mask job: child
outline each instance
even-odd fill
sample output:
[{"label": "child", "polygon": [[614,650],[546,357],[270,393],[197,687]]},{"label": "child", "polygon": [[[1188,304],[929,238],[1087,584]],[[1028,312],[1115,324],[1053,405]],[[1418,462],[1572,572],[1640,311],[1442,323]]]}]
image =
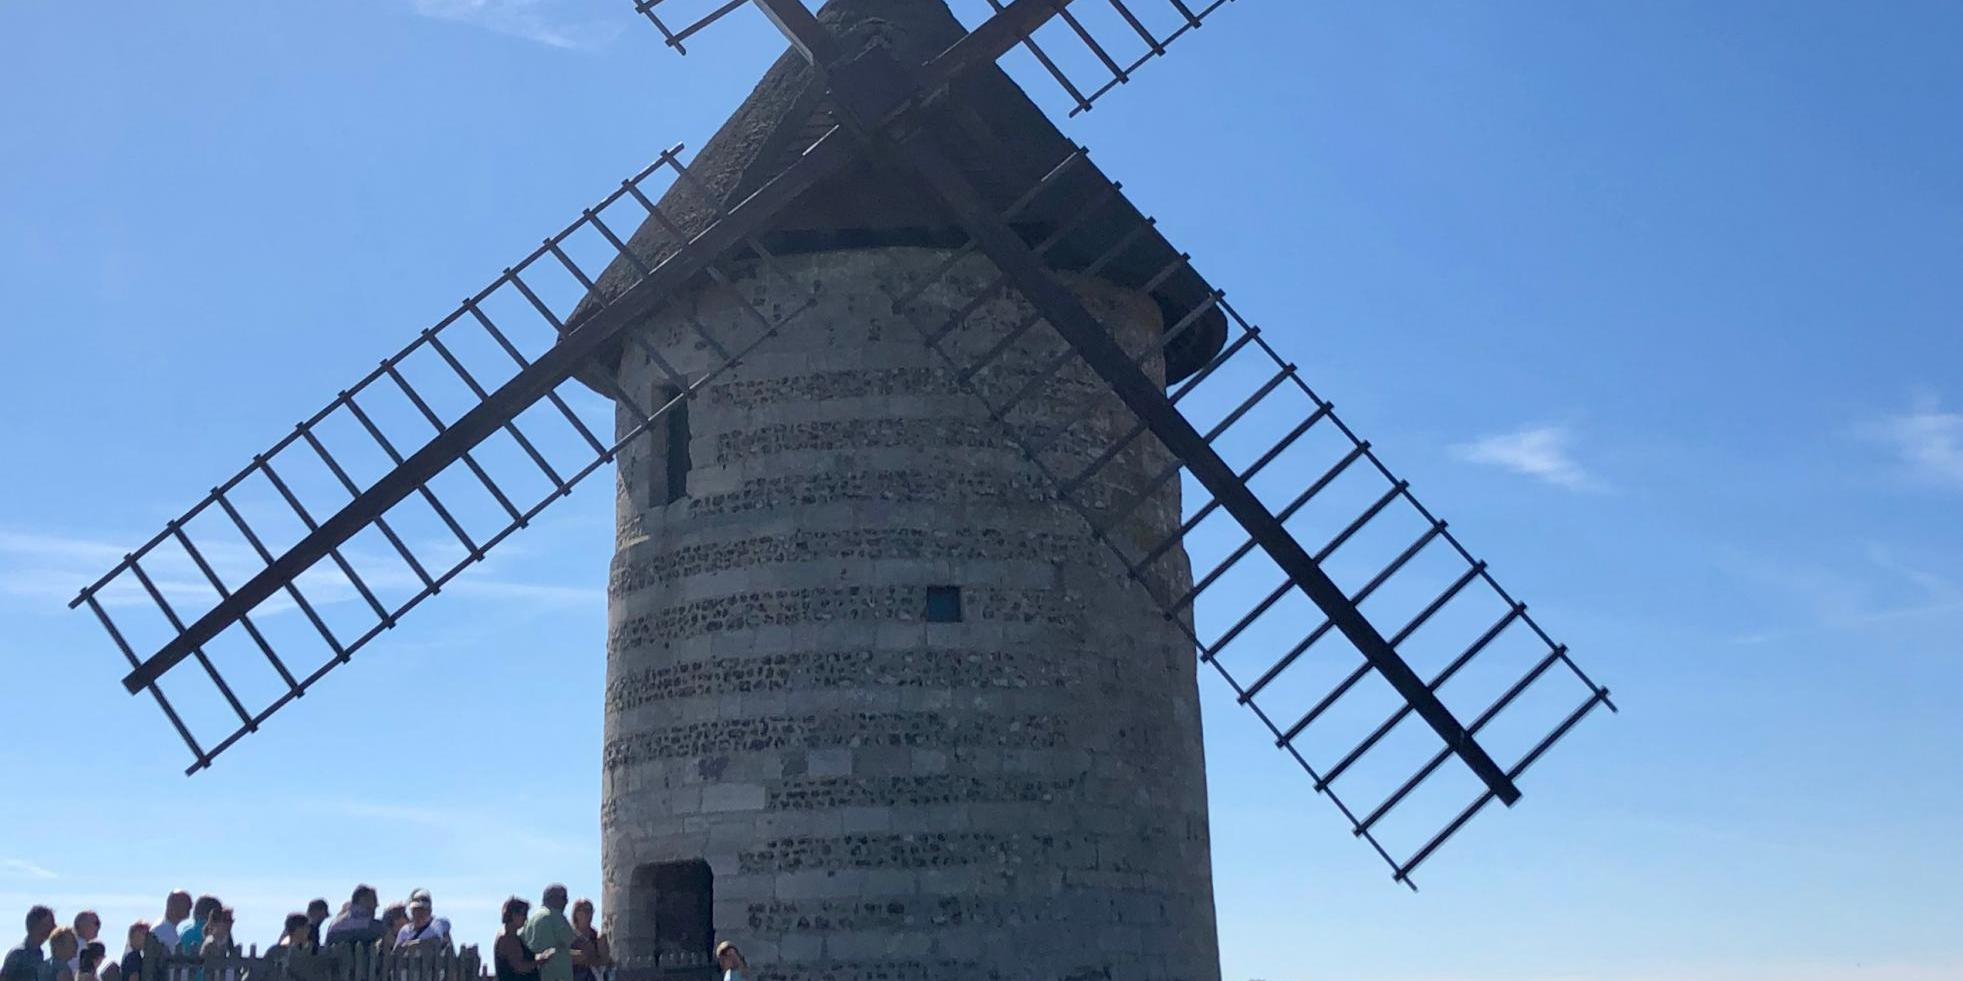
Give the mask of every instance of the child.
[{"label": "child", "polygon": [[106,954],[106,948],[100,942],[92,942],[81,948],[78,960],[78,967],[74,981],[99,981],[98,971]]},{"label": "child", "polygon": [[738,948],[732,942],[724,941],[718,945],[715,951],[715,957],[717,964],[724,972],[722,981],[749,981],[749,966]]}]

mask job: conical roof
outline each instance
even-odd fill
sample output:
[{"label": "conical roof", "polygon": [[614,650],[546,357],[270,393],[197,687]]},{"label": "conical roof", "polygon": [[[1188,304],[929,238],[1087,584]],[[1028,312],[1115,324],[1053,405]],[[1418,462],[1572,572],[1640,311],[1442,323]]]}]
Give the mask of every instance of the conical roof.
[{"label": "conical roof", "polygon": [[[783,171],[832,124],[826,93],[803,56],[789,49],[689,165],[691,182],[671,188],[659,203],[665,216],[685,234],[693,235]],[[913,174],[864,159],[800,196],[757,240],[773,254],[901,245],[956,246],[967,240],[948,213]],[[957,83],[964,101],[975,110],[995,136],[992,147],[948,145],[949,153],[998,212],[1005,211],[1070,153],[1073,145],[1005,73],[989,64],[973,70]],[[815,16],[850,52],[882,42],[904,63],[925,63],[960,39],[966,32],[941,0],[830,0]],[[1142,222],[1141,214],[1120,192],[1100,206],[1046,254],[1054,268],[1083,269]],[[1017,217],[1016,230],[1033,245],[1076,216],[1108,184],[1087,168],[1076,168]],[[1099,273],[1119,285],[1142,287],[1178,255],[1155,229],[1139,236]],[[1188,375],[1220,348],[1225,336],[1224,318],[1216,310],[1181,334],[1167,364],[1169,381]],[[1189,266],[1160,282],[1154,292],[1171,325],[1204,301],[1212,288]],[[680,245],[670,230],[651,218],[629,238],[629,247],[646,262],[659,261]],[[623,257],[607,267],[588,302],[617,295],[635,282],[637,272]]]}]

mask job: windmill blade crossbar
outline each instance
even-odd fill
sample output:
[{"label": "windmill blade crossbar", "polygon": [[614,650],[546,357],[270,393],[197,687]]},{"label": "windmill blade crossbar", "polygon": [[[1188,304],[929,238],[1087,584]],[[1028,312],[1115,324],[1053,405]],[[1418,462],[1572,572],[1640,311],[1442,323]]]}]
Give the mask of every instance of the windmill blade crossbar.
[{"label": "windmill blade crossbar", "polygon": [[[1194,449],[1163,438],[1142,414],[1123,432],[1096,431],[1096,410],[1064,423],[1018,416],[1018,407],[1040,389],[1108,379],[1033,295],[1029,271],[1009,267],[971,225],[973,239],[938,269],[943,279],[967,263],[995,260],[990,294],[1020,296],[1028,309],[1009,334],[977,352],[958,343],[978,302],[937,323],[910,317],[922,336],[1107,547],[1113,559],[1189,637],[1236,698],[1403,880],[1493,799],[1512,803],[1512,783],[1596,706],[1614,705],[1568,654],[1346,423],[1218,292],[1183,311],[1166,311],[1160,346],[1121,352],[1131,370],[1159,376],[1173,347],[1209,317],[1224,317],[1230,333],[1216,356],[1159,398],[1228,469],[1224,482],[1197,480]],[[1186,483],[1185,511],[1169,536],[1141,541],[1126,536],[1130,516],[1165,502],[1175,481]],[[992,223],[1005,229],[1030,202],[1084,174],[1113,187],[1079,149]],[[1278,531],[1301,544],[1313,567],[1343,589],[1332,601],[1311,592],[1266,537]],[[1131,232],[1113,231],[1107,249],[1086,268],[1062,278],[1080,285],[1152,223],[1134,214]],[[1275,519],[1273,528],[1248,527],[1234,506],[1235,495],[1253,497]],[[892,293],[902,312],[940,281],[918,281]],[[1373,632],[1393,657],[1387,664],[1366,649]],[[1107,208],[1116,195],[1083,196],[1085,209]],[[1039,263],[1059,233],[1026,249]],[[1424,719],[1426,697],[1445,711],[1443,720]],[[1084,465],[1083,444],[1105,447]],[[1353,632],[1344,619],[1361,619],[1373,629]],[[1420,798],[1429,813],[1406,815]]]},{"label": "windmill blade crossbar", "polygon": [[[1029,64],[1004,66],[1021,75],[1034,75],[1038,70],[1070,99],[1072,116],[1088,111],[1104,96],[1126,83],[1148,63],[1165,55],[1170,44],[1203,26],[1208,18],[1233,0],[1080,0],[1073,3],[1063,0],[1054,4],[1055,17],[1039,28],[1019,35],[1020,47]],[[985,0],[998,15],[1008,8],[999,0]]]},{"label": "windmill blade crossbar", "polygon": [[[150,692],[201,768],[464,572],[612,459],[618,452],[804,311],[804,307],[766,313],[729,288],[749,315],[746,329],[720,337],[690,318],[721,366],[688,378],[666,369],[672,399],[620,391],[607,370],[582,373],[613,401],[596,414],[574,376],[616,335],[640,343],[627,326],[661,307],[679,286],[703,274],[728,286],[718,262],[735,251],[773,271],[772,257],[752,234],[786,200],[849,162],[849,148],[829,137],[819,140],[790,169],[732,210],[709,203],[710,222],[692,234],[656,204],[658,183],[690,191],[692,178],[674,147],[347,389],[84,590],[69,605],[89,607],[129,662],[128,690]],[[655,257],[633,253],[622,238],[649,219],[674,230],[679,247]],[[638,275],[605,302],[590,301],[600,270],[624,255]],[[219,711],[193,718],[164,691],[182,684]],[[237,674],[257,669],[259,684],[241,684]],[[656,351],[643,350],[659,371],[667,368]],[[287,629],[296,612],[310,630]]]},{"label": "windmill blade crossbar", "polygon": [[[1020,53],[1006,60],[1004,67],[1019,78],[1053,87],[1066,98],[1070,116],[1088,111],[1104,96],[1123,85],[1148,63],[1165,55],[1170,45],[1203,25],[1231,0],[956,0],[955,11],[981,35],[1003,30]],[[688,43],[698,34],[756,0],[631,0],[635,10],[654,26],[668,46],[685,55]],[[786,8],[798,0],[771,0],[756,4],[769,13],[775,8]]]}]

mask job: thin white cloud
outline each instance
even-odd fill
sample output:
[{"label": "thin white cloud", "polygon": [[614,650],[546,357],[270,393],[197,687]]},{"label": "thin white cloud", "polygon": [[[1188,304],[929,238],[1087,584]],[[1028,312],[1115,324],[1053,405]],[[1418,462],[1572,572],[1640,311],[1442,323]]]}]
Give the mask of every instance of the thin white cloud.
[{"label": "thin white cloud", "polygon": [[1576,461],[1569,450],[1574,436],[1567,427],[1555,425],[1537,425],[1506,433],[1488,435],[1452,448],[1453,455],[1464,461],[1497,467],[1565,489],[1578,491],[1602,489],[1603,484]]},{"label": "thin white cloud", "polygon": [[0,529],[0,553],[55,559],[61,561],[79,561],[112,563],[120,558],[124,551],[111,544],[85,541],[68,538]]},{"label": "thin white cloud", "polygon": [[31,879],[44,881],[60,878],[55,872],[35,863],[23,859],[13,858],[0,859],[0,870]]},{"label": "thin white cloud", "polygon": [[1893,450],[1898,460],[1909,474],[1916,479],[1948,488],[1963,489],[1963,413],[1944,411],[1933,396],[1920,397],[1910,412],[1887,417],[1868,429],[1870,437]]},{"label": "thin white cloud", "polygon": [[580,838],[490,816],[468,806],[440,807],[356,799],[326,801],[323,808],[368,826],[397,825],[404,835],[440,834],[460,854],[481,853],[492,848],[517,848],[534,857],[581,854],[586,843]]},{"label": "thin white cloud", "polygon": [[564,49],[593,49],[609,42],[620,33],[620,20],[590,21],[576,19],[564,9],[568,5],[560,0],[413,0],[413,11],[424,17],[474,26],[501,34]]},{"label": "thin white cloud", "polygon": [[1734,552],[1724,555],[1719,562],[1733,575],[1784,595],[1797,604],[1808,620],[1803,625],[1751,630],[1732,637],[1735,644],[1750,646],[1784,640],[1796,634],[1818,631],[1873,631],[1885,628],[1941,634],[1963,614],[1963,581],[1933,567],[1931,557],[1904,555],[1901,550],[1871,543],[1863,549],[1861,561],[1825,563],[1785,556],[1774,557]]},{"label": "thin white cloud", "polygon": [[[127,548],[106,542],[0,529],[0,596],[58,608],[74,597],[81,586],[91,582],[121,559]],[[504,580],[490,575],[499,559],[495,554],[491,561],[458,578],[445,593],[548,608],[602,602],[603,592],[596,588]],[[182,616],[203,611],[217,602],[217,594],[188,554],[168,543],[144,558],[142,565],[151,582]],[[347,545],[340,551],[368,585],[383,597],[408,597],[422,583],[394,553],[369,554]],[[321,607],[362,600],[352,582],[329,560],[304,573],[297,584],[310,603]],[[200,546],[200,553],[221,580],[234,587],[265,568],[258,555],[243,545],[208,542]],[[139,581],[127,574],[117,577],[97,596],[106,608],[148,605],[152,600]],[[253,609],[256,619],[280,615],[296,608],[289,596],[281,592]],[[428,565],[432,554],[445,554],[432,549],[422,552]]]}]

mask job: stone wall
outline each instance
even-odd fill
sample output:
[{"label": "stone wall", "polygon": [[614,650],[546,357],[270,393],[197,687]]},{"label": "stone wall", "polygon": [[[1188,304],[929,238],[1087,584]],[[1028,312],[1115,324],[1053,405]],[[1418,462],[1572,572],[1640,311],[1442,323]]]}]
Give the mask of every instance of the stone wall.
[{"label": "stone wall", "polygon": [[[620,460],[618,550],[611,575],[603,822],[605,903],[618,950],[629,957],[655,950],[651,867],[704,859],[713,872],[714,932],[743,946],[762,979],[1218,979],[1194,652],[979,403],[891,306],[886,293],[935,270],[945,253],[891,248],[782,259],[792,285],[747,274],[734,285],[763,311],[784,311],[815,297],[816,307],[692,401],[687,496],[663,506],[648,486],[664,478],[662,437],[639,439]],[[1072,475],[1132,427],[1132,418],[1075,363],[1007,420],[1046,446],[1042,465]],[[689,325],[692,318],[720,338],[754,331],[728,293],[710,290],[652,318],[644,336],[674,367],[699,374],[719,360]],[[1159,328],[1156,306],[1142,297],[1088,280],[1072,285],[1130,349],[1148,350]],[[1140,440],[1077,496],[1103,517],[1125,504],[1166,461],[1150,439]],[[1041,326],[974,382],[998,397],[1020,388],[1062,345]],[[982,305],[950,346],[971,360],[1029,314],[1020,303],[1000,298]],[[1178,525],[1176,480],[1111,531],[1138,541],[1156,540]],[[965,304],[991,271],[973,261],[925,296],[933,324]],[[652,393],[665,382],[633,347],[619,377],[627,392]],[[960,587],[961,622],[925,622],[929,587]],[[1155,568],[1175,596],[1190,576],[1182,553]]]}]

